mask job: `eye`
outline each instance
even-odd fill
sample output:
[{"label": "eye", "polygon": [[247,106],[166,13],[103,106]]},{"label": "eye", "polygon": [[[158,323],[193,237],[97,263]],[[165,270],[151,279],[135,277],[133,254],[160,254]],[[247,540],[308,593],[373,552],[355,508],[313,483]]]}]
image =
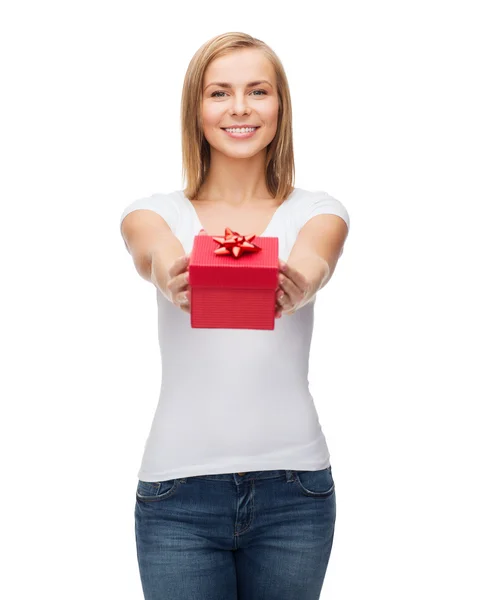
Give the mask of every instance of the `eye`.
[{"label": "eye", "polygon": [[[221,97],[216,95],[218,94],[224,94],[227,92],[221,91],[217,91],[213,93],[212,92],[211,97]],[[254,91],[250,93],[259,92],[260,92],[265,95],[268,93],[264,90],[252,90]]]}]

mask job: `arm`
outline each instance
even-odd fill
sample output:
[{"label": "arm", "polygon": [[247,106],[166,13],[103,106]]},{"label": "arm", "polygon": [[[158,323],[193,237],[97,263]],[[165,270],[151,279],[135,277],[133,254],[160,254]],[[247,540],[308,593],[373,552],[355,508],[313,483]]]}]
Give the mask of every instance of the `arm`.
[{"label": "arm", "polygon": [[174,234],[165,220],[156,212],[146,209],[138,209],[128,214],[122,222],[121,231],[128,250],[132,256],[136,270],[142,278],[154,284],[162,293],[165,297],[171,301],[170,293],[166,286],[168,279],[168,270],[177,258],[185,254],[182,244]]},{"label": "arm", "polygon": [[344,220],[336,214],[320,214],[311,218],[301,229],[286,263],[301,273],[309,283],[309,290],[301,306],[310,302],[317,292],[325,286],[332,276],[336,267],[339,258],[342,253],[344,243],[348,234],[348,227]]}]

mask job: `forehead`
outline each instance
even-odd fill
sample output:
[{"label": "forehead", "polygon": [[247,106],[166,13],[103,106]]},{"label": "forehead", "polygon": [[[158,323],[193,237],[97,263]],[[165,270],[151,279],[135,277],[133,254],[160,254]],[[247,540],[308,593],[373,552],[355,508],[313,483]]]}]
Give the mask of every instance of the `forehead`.
[{"label": "forehead", "polygon": [[266,79],[274,85],[275,75],[274,68],[270,61],[260,49],[243,49],[233,51],[212,61],[207,68],[204,75],[204,85],[208,85],[212,81],[222,81],[231,83],[233,85],[241,85],[250,81],[262,79]]}]

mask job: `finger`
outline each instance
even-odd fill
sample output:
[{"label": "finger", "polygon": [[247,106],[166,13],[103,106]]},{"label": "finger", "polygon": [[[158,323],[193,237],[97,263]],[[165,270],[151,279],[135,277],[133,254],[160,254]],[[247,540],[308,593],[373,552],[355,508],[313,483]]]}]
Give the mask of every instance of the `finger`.
[{"label": "finger", "polygon": [[190,290],[189,281],[189,272],[183,272],[168,281],[167,286],[168,290],[170,290],[171,294],[174,296],[185,290]]},{"label": "finger", "polygon": [[308,287],[307,282],[304,277],[305,284],[304,282],[300,288],[290,277],[280,273],[279,276],[279,284],[282,289],[291,296],[292,300],[296,302],[301,300],[307,295],[308,291]]},{"label": "finger", "polygon": [[288,294],[287,294],[281,289],[278,294],[277,298],[277,302],[281,310],[284,311],[291,309],[293,306],[292,302]]},{"label": "finger", "polygon": [[191,313],[190,305],[180,305],[181,310],[189,314]]},{"label": "finger", "polygon": [[180,308],[184,309],[188,308],[190,311],[190,291],[184,291],[177,294],[176,293],[174,304],[178,305]]},{"label": "finger", "polygon": [[287,294],[288,294],[293,304],[300,302],[305,296],[305,292],[301,289],[287,277],[282,274],[279,274],[279,284],[282,290]]},{"label": "finger", "polygon": [[295,311],[296,313],[296,308],[292,303],[287,295],[284,295],[286,296],[280,298],[279,303],[280,309],[282,314],[288,315],[292,315]]},{"label": "finger", "polygon": [[170,279],[181,273],[188,267],[190,259],[190,253],[179,257],[174,261],[168,272]]},{"label": "finger", "polygon": [[302,295],[304,295],[304,291],[308,289],[309,284],[306,277],[299,272],[298,270],[291,266],[287,263],[283,261],[279,260],[280,269],[281,273],[289,279],[300,290]]}]

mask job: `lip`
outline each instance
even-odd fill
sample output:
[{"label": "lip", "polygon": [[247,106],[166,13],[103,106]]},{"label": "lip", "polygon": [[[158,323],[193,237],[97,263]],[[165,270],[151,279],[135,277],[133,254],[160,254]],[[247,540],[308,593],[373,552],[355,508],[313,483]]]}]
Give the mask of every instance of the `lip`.
[{"label": "lip", "polygon": [[[247,139],[252,137],[256,134],[257,130],[261,127],[256,127],[256,128],[253,132],[237,133],[232,133],[225,130],[227,129],[221,128],[228,136],[229,136],[234,139]],[[248,126],[251,127],[253,126]]]}]

